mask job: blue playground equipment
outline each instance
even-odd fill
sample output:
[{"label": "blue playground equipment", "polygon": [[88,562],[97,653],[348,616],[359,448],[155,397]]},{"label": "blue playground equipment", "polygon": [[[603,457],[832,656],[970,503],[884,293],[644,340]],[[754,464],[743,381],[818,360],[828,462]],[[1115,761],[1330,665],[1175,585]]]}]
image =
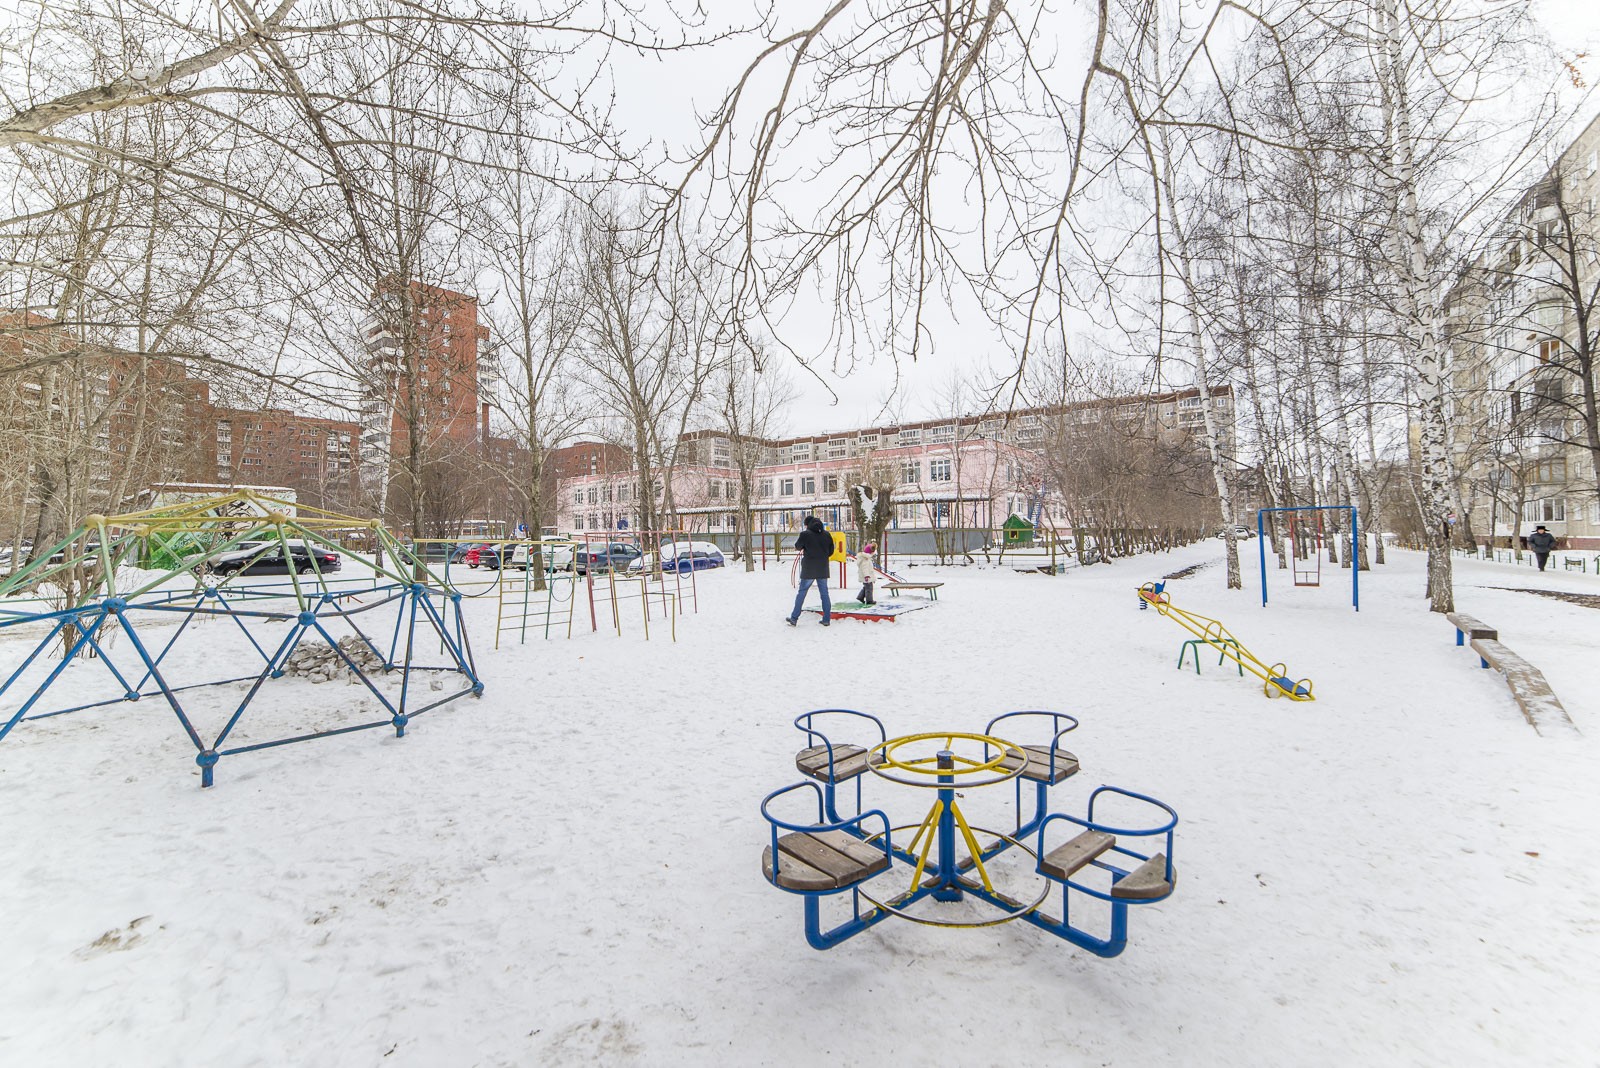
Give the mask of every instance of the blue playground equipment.
[{"label": "blue playground equipment", "polygon": [[[286,545],[285,532],[325,544],[316,518],[234,512],[183,514],[181,523],[158,511],[129,517],[95,517],[68,541],[62,562],[36,564],[0,588],[0,595],[19,593],[18,583],[34,571],[31,592],[55,591],[45,598],[0,598],[0,634],[43,634],[0,684],[0,741],[20,724],[154,697],[170,709],[195,751],[203,788],[211,786],[221,757],[386,726],[402,737],[412,719],[462,697],[483,693],[460,609],[462,594],[442,583],[384,531],[392,559],[410,574],[373,568],[377,582],[340,586],[331,573],[289,573],[285,583],[253,582],[239,576],[218,580],[204,565],[241,545]],[[316,641],[375,700],[383,718],[344,722],[357,704],[346,695],[324,707],[308,707],[305,699],[327,691],[296,687],[288,701],[274,701],[295,652]],[[134,558],[151,530],[200,529],[211,547],[134,589],[119,592],[117,562]],[[91,531],[99,537],[87,554],[75,556],[71,543]],[[64,689],[70,694],[65,707],[50,707],[46,696]],[[440,672],[459,676],[456,686],[441,693]],[[68,597],[57,584],[68,574],[78,594]],[[3,703],[19,696],[21,702],[7,715]],[[51,598],[73,602],[63,608],[49,604]],[[397,672],[399,685],[379,685]],[[214,672],[195,665],[220,664]]]},{"label": "blue playground equipment", "polygon": [[[1049,811],[1049,792],[1079,771],[1078,757],[1062,748],[1063,737],[1079,726],[1073,715],[1040,710],[1009,712],[990,720],[983,733],[933,732],[890,738],[878,717],[844,708],[804,713],[794,721],[809,743],[796,755],[796,766],[808,779],[772,791],[760,805],[770,833],[761,859],[764,878],[778,889],[803,897],[805,937],[812,948],[827,950],[892,916],[934,926],[979,927],[1021,920],[1102,957],[1114,957],[1126,947],[1128,906],[1163,900],[1173,892],[1176,874],[1172,864],[1176,811],[1152,797],[1104,784],[1090,793],[1084,817]],[[935,791],[933,806],[917,823],[896,824],[881,807],[863,809],[863,782],[869,776],[888,784]],[[1015,824],[1007,833],[969,825],[958,801],[971,791],[1005,782],[1015,782]],[[991,862],[1011,849],[1032,858],[1033,885],[1019,895],[1000,888]],[[849,893],[849,915],[825,928],[822,900]],[[990,733],[1003,723],[1037,738],[1021,746]],[[838,786],[855,780],[854,812],[840,813]],[[950,912],[938,906],[970,899],[991,908]],[[814,803],[806,817],[784,814],[806,793]],[[1088,908],[1103,919],[1101,935],[1078,922]],[[1042,910],[1056,887],[1061,889],[1059,918]],[[1033,805],[1023,805],[1023,779],[1034,783]],[[1050,848],[1063,825],[1077,832]]]},{"label": "blue playground equipment", "polygon": [[[1313,540],[1309,558],[1316,566],[1303,569],[1297,567],[1293,574],[1294,586],[1320,586],[1320,565],[1322,542],[1321,513],[1333,511],[1349,513],[1351,555],[1350,561],[1352,606],[1359,613],[1359,570],[1358,547],[1360,543],[1359,512],[1354,506],[1303,506],[1259,509],[1257,513],[1257,540],[1260,565],[1262,603],[1264,608],[1268,602],[1265,525],[1265,516],[1274,513],[1286,513],[1291,515],[1291,527],[1295,532],[1295,540]],[[1315,522],[1315,528],[1308,534],[1293,522],[1299,513],[1310,513]]]}]

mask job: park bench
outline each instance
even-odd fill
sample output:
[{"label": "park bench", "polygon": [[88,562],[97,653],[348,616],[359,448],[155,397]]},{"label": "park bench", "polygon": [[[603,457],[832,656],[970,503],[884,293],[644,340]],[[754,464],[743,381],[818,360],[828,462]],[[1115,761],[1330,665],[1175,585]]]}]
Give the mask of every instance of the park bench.
[{"label": "park bench", "polygon": [[1446,617],[1456,628],[1456,644],[1461,647],[1469,639],[1498,640],[1497,630],[1468,614],[1460,612],[1446,613]]},{"label": "park bench", "polygon": [[870,846],[841,830],[793,832],[777,839],[778,867],[776,879],[773,874],[773,849],[769,846],[763,850],[763,870],[768,881],[787,889],[806,892],[829,891],[846,887],[889,869],[890,861],[883,848]]},{"label": "park bench", "polygon": [[943,582],[915,582],[896,580],[884,584],[884,588],[889,591],[892,596],[897,596],[901,590],[919,590],[926,591],[930,600],[937,600],[937,589],[942,586]]},{"label": "park bench", "polygon": [[1471,648],[1479,655],[1482,668],[1493,667],[1503,675],[1526,720],[1542,735],[1549,729],[1576,731],[1575,726],[1539,669],[1493,638],[1473,638]]}]

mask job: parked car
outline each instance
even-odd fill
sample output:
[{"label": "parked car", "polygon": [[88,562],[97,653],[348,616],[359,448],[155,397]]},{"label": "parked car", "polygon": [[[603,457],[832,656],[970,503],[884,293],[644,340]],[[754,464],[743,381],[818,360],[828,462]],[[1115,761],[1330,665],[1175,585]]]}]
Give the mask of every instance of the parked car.
[{"label": "parked car", "polygon": [[494,570],[500,569],[502,565],[502,547],[485,543],[474,545],[467,549],[464,555],[464,561],[469,568],[476,568],[480,566]]},{"label": "parked car", "polygon": [[[544,545],[541,550],[541,558],[544,572],[552,572],[573,570],[574,547],[567,545]],[[512,546],[505,566],[526,570],[530,567],[531,547],[528,543],[520,543]]]},{"label": "parked car", "polygon": [[[693,541],[686,543],[666,543],[661,547],[662,570],[684,572],[725,566],[726,559],[721,549],[712,542]],[[632,575],[655,569],[655,553],[646,553],[631,562],[627,568]]]},{"label": "parked car", "polygon": [[340,555],[319,544],[308,544],[299,540],[288,540],[289,558],[285,557],[283,546],[274,541],[260,541],[242,542],[234,548],[204,563],[203,567],[208,572],[219,575],[245,574],[250,575],[287,574],[293,571],[301,574],[338,571],[342,565]]},{"label": "parked car", "polygon": [[641,557],[642,553],[635,545],[619,542],[614,542],[604,545],[591,545],[578,548],[573,555],[573,566],[578,574],[603,573],[612,568],[627,568],[635,560]]},{"label": "parked car", "polygon": [[[1256,535],[1256,529],[1242,525],[1233,526],[1234,536],[1235,540],[1245,540],[1254,538]],[[1226,537],[1229,528],[1225,526],[1218,531],[1214,536],[1220,539]]]}]

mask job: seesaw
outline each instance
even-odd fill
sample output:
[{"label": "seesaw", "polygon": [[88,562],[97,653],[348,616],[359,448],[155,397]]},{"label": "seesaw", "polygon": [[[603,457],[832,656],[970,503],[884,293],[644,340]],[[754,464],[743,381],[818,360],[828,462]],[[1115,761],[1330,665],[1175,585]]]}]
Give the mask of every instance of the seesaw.
[{"label": "seesaw", "polygon": [[1193,646],[1197,673],[1199,669],[1198,645],[1203,644],[1219,652],[1219,664],[1231,660],[1237,664],[1241,672],[1247,671],[1263,680],[1263,692],[1269,697],[1283,696],[1295,701],[1314,701],[1311,679],[1292,680],[1284,663],[1268,665],[1253,654],[1217,620],[1175,607],[1164,590],[1165,582],[1147,583],[1138,590],[1140,608],[1153,607],[1162,615],[1174,620],[1197,637],[1181,648],[1178,666],[1182,667],[1186,650]]}]

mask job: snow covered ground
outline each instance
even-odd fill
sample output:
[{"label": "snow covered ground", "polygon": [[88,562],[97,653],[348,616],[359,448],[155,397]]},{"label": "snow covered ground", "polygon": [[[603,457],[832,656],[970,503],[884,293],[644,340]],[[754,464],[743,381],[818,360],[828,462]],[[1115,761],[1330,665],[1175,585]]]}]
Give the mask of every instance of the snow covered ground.
[{"label": "snow covered ground", "polygon": [[[1363,580],[1361,613],[1351,612],[1343,571],[1319,589],[1295,589],[1276,571],[1265,610],[1250,574],[1244,592],[1224,590],[1219,541],[1050,578],[981,568],[915,569],[946,582],[937,605],[891,624],[786,625],[788,569],[702,573],[699,614],[680,618],[677,643],[604,633],[492,650],[492,602],[470,604],[486,693],[422,717],[402,740],[376,730],[225,759],[207,792],[172,716],[150,701],[21,725],[0,747],[0,1065],[262,1065],[837,1064],[937,1057],[955,1063],[1343,1065],[1525,1063],[1592,1065],[1600,1058],[1600,663],[1600,610],[1497,587],[1600,592],[1597,576],[1458,561],[1458,605],[1500,628],[1503,641],[1543,670],[1583,734],[1542,739],[1522,719],[1498,673],[1482,670],[1422,600],[1422,557],[1401,551]],[[1103,961],[1024,925],[948,931],[891,920],[825,954],[805,946],[800,901],[762,881],[760,797],[795,779],[796,713],[831,705],[874,711],[896,732],[981,729],[992,715],[1021,707],[1067,710],[1083,720],[1070,742],[1084,769],[1056,790],[1055,808],[1075,812],[1102,781],[1155,794],[1179,810],[1176,894],[1132,913],[1128,951]],[[1208,566],[1169,587],[1178,604],[1221,619],[1259,655],[1315,682],[1317,702],[1268,701],[1254,681],[1214,667],[1174,669],[1183,631],[1136,604],[1135,586],[1196,562]],[[360,697],[357,687],[282,679],[283,694],[330,723]],[[929,799],[870,783],[870,800],[915,823]],[[180,653],[187,670],[226,656],[210,639]],[[15,639],[0,641],[0,669],[23,654]],[[974,790],[969,817],[999,810]]]}]

